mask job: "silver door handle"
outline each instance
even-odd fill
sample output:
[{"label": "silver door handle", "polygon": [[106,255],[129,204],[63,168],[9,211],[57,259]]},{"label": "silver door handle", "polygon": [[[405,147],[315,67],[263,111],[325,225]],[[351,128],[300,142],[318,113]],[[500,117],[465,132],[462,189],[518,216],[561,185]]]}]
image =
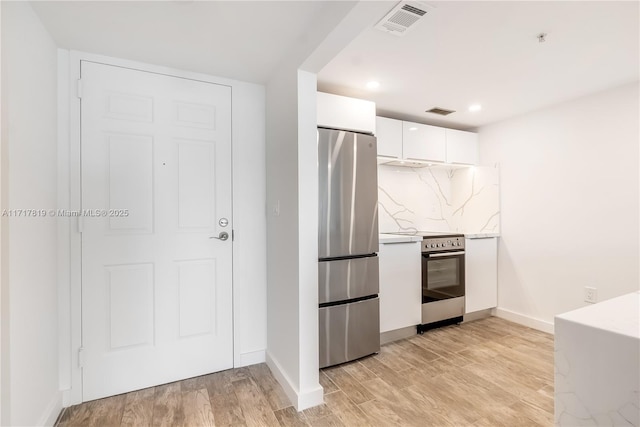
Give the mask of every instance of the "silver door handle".
[{"label": "silver door handle", "polygon": [[228,240],[229,236],[229,234],[228,233],[223,231],[222,233],[221,231],[218,237],[214,236],[211,236],[208,238],[212,239],[216,239],[224,241]]}]

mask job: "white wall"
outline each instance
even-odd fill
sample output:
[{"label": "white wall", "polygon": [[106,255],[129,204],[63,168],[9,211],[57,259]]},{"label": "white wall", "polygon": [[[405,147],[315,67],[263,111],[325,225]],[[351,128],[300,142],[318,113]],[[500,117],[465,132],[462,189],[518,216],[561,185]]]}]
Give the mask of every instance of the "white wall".
[{"label": "white wall", "polygon": [[[317,166],[318,162],[317,133],[317,81],[316,74],[299,70],[297,74],[298,80],[298,169],[297,174],[299,194],[298,203],[299,253],[299,287],[300,349],[300,393],[304,400],[298,405],[299,409],[320,404],[323,399],[323,390],[319,383],[319,338],[318,291],[318,191],[319,187]],[[309,334],[309,330],[316,332]]]},{"label": "white wall", "polygon": [[[7,270],[3,267],[6,261],[7,245],[8,239],[4,238],[8,221],[4,218],[0,217],[0,425],[4,424],[4,420],[3,407],[8,406],[10,402],[8,398],[9,390],[9,378],[8,373],[9,369],[8,358],[3,356],[8,350],[8,285],[8,277],[5,273]],[[5,163],[7,149],[6,144],[8,137],[7,127],[2,125],[7,123],[7,108],[6,97],[3,96],[2,89],[6,84],[6,73],[4,68],[7,63],[2,61],[2,55],[0,55],[0,129],[0,211],[6,206],[8,193],[7,186],[8,181],[6,176],[7,166]],[[0,34],[2,34],[2,8],[0,5]]]},{"label": "white wall", "polygon": [[265,205],[266,201],[265,130],[265,87],[261,85],[232,81],[233,176],[234,266],[234,296],[238,301],[234,302],[235,311],[235,336],[239,339],[233,344],[239,347],[236,350],[235,367],[264,362],[267,342],[267,321],[266,222]]},{"label": "white wall", "polygon": [[390,4],[383,2],[340,2],[343,13],[328,9],[318,15],[306,38],[280,67],[267,84],[266,108],[267,112],[267,273],[268,278],[267,345],[267,363],[287,394],[293,405],[299,410],[322,403],[322,388],[319,384],[318,333],[317,242],[317,214],[318,209],[316,109],[316,73],[351,40],[376,19]]},{"label": "white wall", "polygon": [[267,362],[295,407],[300,410],[322,403],[323,393],[319,381],[318,334],[318,309],[317,230],[318,196],[316,111],[316,74],[298,70],[292,67],[284,70],[271,80],[267,87],[267,200],[268,308],[268,333]]},{"label": "white wall", "polygon": [[297,103],[297,70],[292,68],[282,71],[268,83],[266,93],[266,137],[267,141],[266,156],[267,192],[267,277],[268,289],[267,298],[268,308],[267,331],[267,362],[287,393],[292,403],[296,403],[299,386],[299,359],[300,353],[299,330],[299,289],[298,274],[299,270],[298,213],[298,184],[297,180],[298,166]]},{"label": "white wall", "polygon": [[[2,425],[35,425],[52,424],[61,407],[61,396],[58,389],[57,284],[57,226],[55,218],[48,217],[13,217],[3,224],[9,227],[3,227],[3,332],[8,332],[8,337],[3,336],[3,349]],[[56,207],[56,160],[57,52],[55,44],[27,2],[2,2],[2,106],[6,119],[3,123],[3,187],[4,209],[51,209]]]},{"label": "white wall", "polygon": [[584,301],[584,286],[596,287],[600,301],[639,289],[639,113],[639,91],[636,83],[589,96],[479,129],[480,155],[483,164],[499,163],[501,176],[501,232],[498,263],[499,297],[497,314],[550,332],[554,315],[586,305]]}]

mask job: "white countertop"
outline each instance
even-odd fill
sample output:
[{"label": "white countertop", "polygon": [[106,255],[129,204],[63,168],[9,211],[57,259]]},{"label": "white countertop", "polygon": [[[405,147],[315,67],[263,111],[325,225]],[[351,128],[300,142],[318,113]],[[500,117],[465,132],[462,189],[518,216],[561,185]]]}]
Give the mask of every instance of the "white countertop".
[{"label": "white countertop", "polygon": [[635,292],[584,307],[565,313],[555,316],[556,320],[564,320],[584,325],[590,327],[625,335],[634,338],[640,339],[640,291]]},{"label": "white countertop", "polygon": [[[403,235],[397,234],[399,235],[384,233],[379,233],[379,241],[381,244],[390,243],[399,243],[417,241],[421,241],[423,237],[419,236]],[[501,233],[493,232],[476,232],[466,233],[460,233],[464,234],[465,238],[470,239],[478,239],[499,237]],[[457,233],[456,231],[451,233]]]},{"label": "white countertop", "polygon": [[421,236],[404,235],[384,234],[379,234],[379,243],[382,244],[395,243],[399,243],[418,242],[423,240]]},{"label": "white countertop", "polygon": [[465,238],[472,239],[477,239],[488,238],[499,237],[501,233],[495,232],[482,232],[468,233],[464,233]]}]

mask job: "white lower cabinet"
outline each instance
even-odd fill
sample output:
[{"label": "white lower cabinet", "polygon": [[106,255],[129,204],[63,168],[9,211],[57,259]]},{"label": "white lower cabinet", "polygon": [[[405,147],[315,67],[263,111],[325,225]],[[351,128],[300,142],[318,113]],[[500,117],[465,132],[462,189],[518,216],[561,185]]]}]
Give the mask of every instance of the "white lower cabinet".
[{"label": "white lower cabinet", "polygon": [[379,252],[380,296],[380,331],[381,333],[421,324],[421,242],[385,243],[381,242]]},{"label": "white lower cabinet", "polygon": [[466,238],[465,244],[465,313],[469,313],[492,308],[497,307],[497,237],[489,238]]}]

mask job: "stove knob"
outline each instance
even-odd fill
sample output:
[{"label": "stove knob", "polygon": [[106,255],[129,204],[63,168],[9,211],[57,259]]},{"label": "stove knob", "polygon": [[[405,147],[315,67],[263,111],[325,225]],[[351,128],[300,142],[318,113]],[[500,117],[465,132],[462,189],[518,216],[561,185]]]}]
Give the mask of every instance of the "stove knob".
[{"label": "stove knob", "polygon": [[435,248],[436,246],[436,245],[432,243],[431,246],[431,248]]}]

